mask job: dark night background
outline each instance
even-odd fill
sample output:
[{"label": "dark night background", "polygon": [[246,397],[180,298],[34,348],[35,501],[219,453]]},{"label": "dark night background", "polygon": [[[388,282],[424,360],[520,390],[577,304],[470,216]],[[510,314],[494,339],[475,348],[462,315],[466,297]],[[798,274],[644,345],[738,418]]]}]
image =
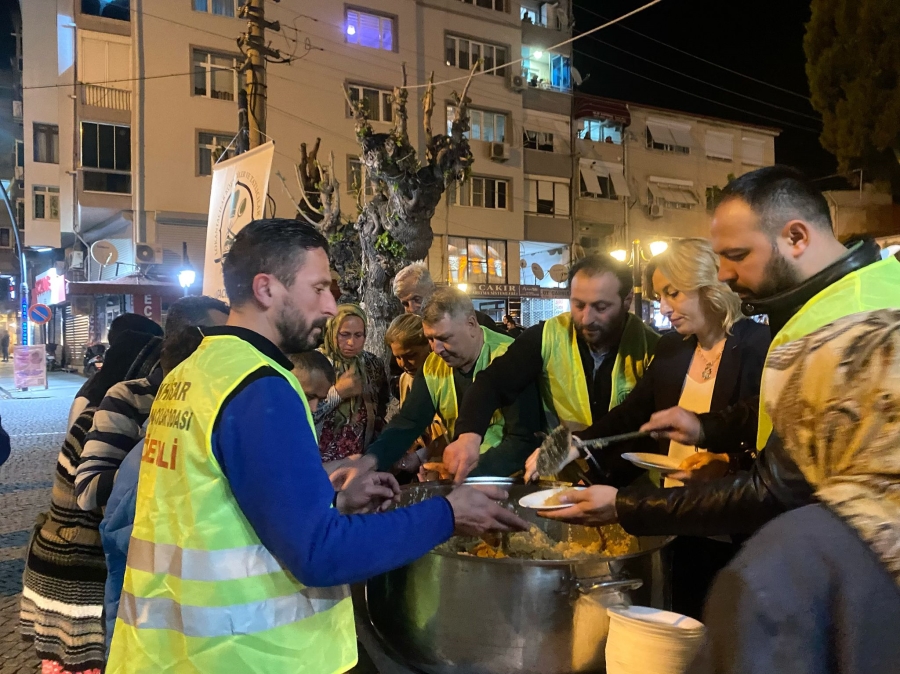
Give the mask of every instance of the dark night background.
[{"label": "dark night background", "polygon": [[[648,39],[635,31],[724,67],[805,96],[809,93],[804,67],[803,35],[810,13],[809,0],[666,0],[641,13],[574,43],[574,64],[583,77],[591,76],[579,89],[587,93],[783,129],[776,141],[776,161],[798,167],[813,179],[833,175],[836,164],[832,155],[821,148],[817,132],[822,127],[815,119],[778,109],[717,89],[713,85],[815,118],[819,117],[806,99],[754,82]],[[575,0],[575,35],[586,31],[645,4],[641,0]],[[842,186],[842,179],[816,182],[821,189]],[[693,96],[631,74],[635,73],[697,95]],[[622,49],[655,63],[624,53]],[[789,124],[815,131],[797,129]]]}]

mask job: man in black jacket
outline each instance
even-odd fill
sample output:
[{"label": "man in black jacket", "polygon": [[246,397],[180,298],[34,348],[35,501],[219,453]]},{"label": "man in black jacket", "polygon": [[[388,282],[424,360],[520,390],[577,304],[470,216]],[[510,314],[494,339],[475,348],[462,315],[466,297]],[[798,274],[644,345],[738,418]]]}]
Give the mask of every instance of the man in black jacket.
[{"label": "man in black jacket", "polygon": [[[828,206],[823,196],[794,169],[777,166],[758,170],[732,181],[724,190],[711,224],[712,243],[721,260],[720,277],[742,296],[745,315],[768,314],[774,347],[790,342],[845,315],[873,309],[900,307],[900,259],[881,261],[879,249],[873,242],[860,242],[848,251],[834,238]],[[568,522],[596,525],[619,521],[630,534],[641,535],[686,535],[703,536],[751,533],[778,514],[811,502],[813,492],[792,460],[787,456],[777,435],[768,433],[764,403],[760,406],[759,454],[750,471],[704,483],[690,483],[683,488],[661,489],[636,485],[621,490],[600,486],[566,496],[573,507],[541,514]],[[707,447],[756,418],[751,408],[741,403],[722,412],[698,416],[676,407],[658,413],[642,428],[685,444]]]}]

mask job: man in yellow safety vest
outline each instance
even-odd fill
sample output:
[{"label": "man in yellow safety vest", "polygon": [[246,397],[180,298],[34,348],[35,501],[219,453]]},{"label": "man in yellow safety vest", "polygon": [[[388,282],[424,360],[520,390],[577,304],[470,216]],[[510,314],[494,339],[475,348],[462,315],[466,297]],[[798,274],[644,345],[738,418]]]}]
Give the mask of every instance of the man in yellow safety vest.
[{"label": "man in yellow safety vest", "polygon": [[[360,475],[336,494],[320,461],[310,408],[286,355],[314,348],[336,306],[331,292],[327,241],[315,228],[295,220],[273,219],[250,222],[236,237],[221,269],[232,309],[226,326],[205,329],[200,348],[165,377],[150,413],[138,485],[135,519],[107,673],[175,672],[193,674],[236,670],[264,674],[335,674],[353,668],[358,657],[349,584],[406,564],[458,532],[523,529],[528,525],[488,497],[504,498],[502,490],[484,492],[465,486],[444,497],[383,513],[400,492],[395,479],[383,472]],[[377,512],[364,518],[352,513]]]},{"label": "man in yellow safety vest", "polygon": [[[711,222],[711,239],[721,261],[719,277],[743,297],[745,315],[767,314],[773,335],[770,350],[792,342],[846,316],[874,310],[900,308],[900,260],[892,256],[883,259],[874,241],[858,242],[848,250],[834,236],[830,211],[824,196],[796,170],[781,165],[756,170],[732,181],[724,190]],[[760,400],[746,401],[722,412],[697,415],[677,407],[658,412],[641,428],[689,445],[704,447],[718,442],[739,425],[756,427],[758,456],[750,471],[668,490],[636,485],[619,490],[601,485],[569,496],[574,506],[545,515],[579,524],[596,525],[619,521],[630,534],[707,536],[751,533],[779,513],[811,502],[813,491],[773,431],[764,396]]]}]

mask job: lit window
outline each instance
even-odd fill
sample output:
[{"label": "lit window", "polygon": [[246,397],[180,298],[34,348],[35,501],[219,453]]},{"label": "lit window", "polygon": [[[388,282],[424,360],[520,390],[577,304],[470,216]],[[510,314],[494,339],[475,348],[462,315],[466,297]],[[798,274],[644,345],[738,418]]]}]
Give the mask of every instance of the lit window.
[{"label": "lit window", "polygon": [[552,152],[554,151],[554,137],[553,133],[536,131],[525,129],[523,132],[523,144],[524,148],[529,149]]},{"label": "lit window", "polygon": [[[469,108],[470,130],[465,136],[472,140],[481,140],[491,142],[505,142],[506,138],[505,131],[507,114],[481,110],[476,108]],[[456,114],[455,106],[447,105],[447,134],[450,135]]]},{"label": "lit window", "polygon": [[465,206],[490,209],[507,210],[509,184],[506,180],[474,176],[468,180],[455,186],[449,190],[450,205]]},{"label": "lit window", "polygon": [[238,88],[237,59],[232,56],[195,49],[193,53],[193,95],[221,100],[234,101]]},{"label": "lit window", "polygon": [[622,144],[622,125],[608,120],[590,119],[585,119],[582,123],[582,127],[578,134],[579,139],[618,144]]},{"label": "lit window", "polygon": [[193,0],[193,6],[195,11],[203,12],[221,16],[232,17],[237,16],[238,10],[245,4],[245,0]]},{"label": "lit window", "polygon": [[506,250],[506,240],[481,239],[450,236],[448,240],[448,283],[452,284],[469,283],[478,283],[505,284],[507,279]]},{"label": "lit window", "polygon": [[345,30],[347,42],[365,47],[390,51],[394,50],[393,36],[394,32],[394,22],[392,18],[355,10],[346,10],[346,25]]},{"label": "lit window", "polygon": [[59,220],[59,187],[41,186],[35,185],[33,188],[33,206],[34,204],[33,218],[37,220]]},{"label": "lit window", "polygon": [[551,87],[566,91],[571,90],[571,80],[570,57],[559,55],[552,55],[550,60],[551,64],[550,72],[551,76]]},{"label": "lit window", "polygon": [[474,5],[481,8],[490,9],[497,11],[504,12],[506,11],[506,0],[460,0],[465,4]]},{"label": "lit window", "polygon": [[197,144],[198,152],[198,175],[203,176],[211,175],[213,166],[224,156],[226,159],[234,156],[234,148],[231,142],[235,134],[225,133],[199,132]]},{"label": "lit window", "polygon": [[85,191],[108,192],[127,194],[131,193],[131,140],[130,127],[126,126],[87,122],[81,122],[81,165],[83,169],[83,187]]},{"label": "lit window", "polygon": [[366,111],[371,121],[392,122],[392,96],[393,94],[391,90],[366,87],[361,85],[349,84],[348,91],[351,101],[355,104],[362,100],[364,103]]},{"label": "lit window", "polygon": [[508,62],[508,50],[504,47],[455,36],[447,35],[445,39],[445,57],[447,66],[456,67],[468,71],[477,63],[479,63],[478,71],[491,71],[490,74],[506,77],[506,70],[505,66]]}]

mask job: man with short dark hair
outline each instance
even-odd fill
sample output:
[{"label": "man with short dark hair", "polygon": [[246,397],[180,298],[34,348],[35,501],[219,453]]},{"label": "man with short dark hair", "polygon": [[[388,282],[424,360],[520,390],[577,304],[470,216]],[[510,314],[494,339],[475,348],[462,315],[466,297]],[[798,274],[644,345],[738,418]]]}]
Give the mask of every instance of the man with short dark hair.
[{"label": "man with short dark hair", "polygon": [[[433,350],[417,374],[400,410],[359,461],[361,469],[374,468],[387,469],[404,456],[407,449],[432,423],[437,413],[452,438],[459,413],[459,407],[466,398],[476,378],[513,343],[512,338],[491,331],[478,324],[471,300],[466,294],[455,288],[438,288],[422,308],[423,331]],[[534,384],[526,387],[514,401],[493,415],[480,448],[479,465],[472,475],[509,476],[523,469],[526,459],[538,444],[537,433],[541,430],[539,397]]]},{"label": "man with short dark hair", "polygon": [[227,671],[239,663],[251,671],[332,674],[353,668],[357,658],[354,619],[347,585],[407,564],[458,532],[470,534],[528,528],[526,523],[490,499],[506,497],[502,490],[457,489],[447,496],[386,512],[400,491],[393,476],[372,472],[348,481],[337,495],[321,463],[311,412],[285,352],[298,353],[317,346],[328,319],[335,315],[326,238],[314,227],[296,220],[268,219],[250,222],[236,236],[223,265],[224,284],[232,306],[226,326],[206,329],[199,349],[165,378],[151,410],[138,486],[136,514],[107,672],[113,674],[158,670]]},{"label": "man with short dark hair", "polygon": [[325,355],[317,350],[310,350],[296,354],[288,356],[294,365],[293,373],[299,382],[308,402],[311,412],[315,413],[318,406],[327,399],[331,387],[335,385],[336,377],[334,367]]},{"label": "man with short dark hair", "polygon": [[[509,346],[507,352],[482,372],[463,402],[457,424],[458,438],[445,450],[445,464],[458,480],[464,479],[478,463],[480,447],[495,411],[511,404],[528,385],[538,384],[548,428],[563,424],[577,431],[585,429],[623,400],[642,376],[652,357],[659,335],[627,310],[633,298],[631,270],[609,256],[583,258],[574,264],[569,275],[570,311],[529,328]],[[619,481],[630,466],[615,456],[604,469],[603,480]]]},{"label": "man with short dark hair", "polygon": [[204,296],[183,297],[171,304],[167,313],[164,338],[147,345],[138,360],[156,363],[147,377],[134,378],[135,373],[129,373],[129,379],[116,384],[108,390],[94,415],[91,429],[85,438],[85,444],[75,476],[75,488],[78,505],[84,510],[89,511],[104,507],[111,492],[116,474],[121,463],[142,436],[142,429],[163,378],[165,369],[160,362],[163,352],[177,350],[184,333],[191,326],[223,325],[230,310],[225,303],[213,298]]},{"label": "man with short dark hair", "polygon": [[[745,315],[767,314],[773,335],[770,351],[795,341],[840,318],[860,312],[900,307],[900,261],[893,257],[881,261],[878,246],[871,241],[858,242],[849,251],[834,238],[827,201],[798,171],[783,165],[756,170],[732,181],[724,190],[711,222],[711,240],[720,258],[719,279],[728,283],[742,298]],[[681,488],[661,489],[634,486],[619,490],[600,486],[570,496],[574,507],[546,514],[570,522],[595,525],[616,521],[634,535],[681,535],[706,536],[750,533],[784,511],[809,503],[813,492],[794,462],[788,457],[772,426],[764,396],[757,403],[746,401],[724,411],[698,415],[677,407],[655,413],[643,429],[688,445],[706,447],[733,433],[738,426],[756,428],[758,457],[750,471],[704,483],[690,483]]]}]

